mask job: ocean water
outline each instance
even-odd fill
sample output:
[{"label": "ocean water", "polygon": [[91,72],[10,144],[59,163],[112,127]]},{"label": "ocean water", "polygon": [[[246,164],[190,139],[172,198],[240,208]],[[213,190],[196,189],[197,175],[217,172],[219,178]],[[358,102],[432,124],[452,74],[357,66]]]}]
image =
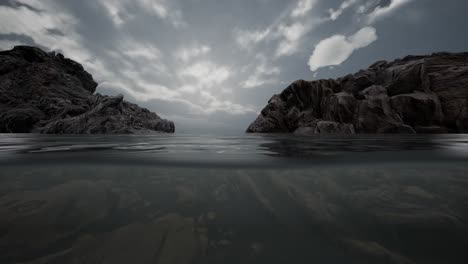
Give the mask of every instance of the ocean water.
[{"label": "ocean water", "polygon": [[384,136],[366,135],[349,137],[339,136],[301,137],[286,135],[194,136],[187,135],[105,136],[0,135],[0,263],[236,263],[468,263],[468,135],[406,136]]}]

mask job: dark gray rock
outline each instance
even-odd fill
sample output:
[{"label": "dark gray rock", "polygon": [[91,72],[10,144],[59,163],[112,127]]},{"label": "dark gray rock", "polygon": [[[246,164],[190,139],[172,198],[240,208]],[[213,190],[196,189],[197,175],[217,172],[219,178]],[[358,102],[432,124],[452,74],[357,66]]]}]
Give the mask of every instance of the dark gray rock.
[{"label": "dark gray rock", "polygon": [[334,80],[296,81],[284,90],[281,94],[273,96],[256,121],[249,126],[246,132],[259,133],[280,132],[302,134],[326,133],[468,133],[468,53],[436,53],[428,56],[410,56],[390,62],[382,61],[376,62],[366,70]]},{"label": "dark gray rock", "polygon": [[315,134],[331,134],[335,133],[346,134],[353,134],[355,133],[354,126],[351,124],[346,124],[329,121],[321,121],[317,123],[317,126],[315,130]]},{"label": "dark gray rock", "polygon": [[125,133],[174,132],[175,128],[173,122],[162,119],[156,114],[123,100],[123,95],[113,97],[94,94],[98,84],[94,81],[91,75],[78,63],[66,58],[62,54],[48,53],[37,48],[25,46],[18,46],[11,50],[0,52],[0,133],[29,133],[80,134]]},{"label": "dark gray rock", "polygon": [[400,116],[406,124],[413,126],[413,127],[417,125],[424,126],[429,126],[441,123],[443,115],[439,99],[436,95],[431,93],[416,92],[409,94],[403,94],[395,96],[390,99],[392,107]]},{"label": "dark gray rock", "polygon": [[346,92],[341,92],[332,95],[328,101],[326,101],[326,105],[329,107],[325,107],[324,119],[328,120],[334,120],[340,123],[352,123],[358,102],[356,98],[353,95]]}]

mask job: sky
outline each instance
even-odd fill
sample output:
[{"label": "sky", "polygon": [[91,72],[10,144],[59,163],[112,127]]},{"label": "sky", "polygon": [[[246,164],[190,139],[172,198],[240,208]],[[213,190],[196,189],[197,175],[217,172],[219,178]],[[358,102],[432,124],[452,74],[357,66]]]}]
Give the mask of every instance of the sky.
[{"label": "sky", "polygon": [[49,51],[55,50],[82,64],[99,84],[97,92],[108,95],[124,94],[125,98],[175,122],[177,133],[236,133],[243,132],[275,93],[279,93],[296,79],[313,80],[338,77],[356,72],[380,60],[391,60],[408,55],[428,54],[441,51],[457,52],[468,51],[468,37],[466,33],[468,1],[462,0],[205,0],[0,0],[0,50],[9,49],[16,45],[34,45]]}]

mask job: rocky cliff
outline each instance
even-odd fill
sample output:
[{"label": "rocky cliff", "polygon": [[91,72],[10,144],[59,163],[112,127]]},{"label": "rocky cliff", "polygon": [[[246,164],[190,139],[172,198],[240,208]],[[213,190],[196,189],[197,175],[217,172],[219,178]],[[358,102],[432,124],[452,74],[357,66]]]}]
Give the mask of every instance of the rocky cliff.
[{"label": "rocky cliff", "polygon": [[247,132],[260,133],[276,132],[305,134],[336,133],[352,134],[357,133],[468,133],[468,53],[437,53],[429,56],[409,56],[392,62],[380,61],[357,73],[334,80],[296,81],[284,90],[281,94],[273,96],[258,118],[249,127]]},{"label": "rocky cliff", "polygon": [[66,58],[61,54],[47,53],[35,47],[17,46],[10,51],[0,51],[0,133],[28,133],[81,134],[98,134],[111,133],[116,134],[145,133],[157,131],[164,132],[174,132],[175,128],[172,122],[162,119],[156,114],[123,100],[123,96],[112,97],[94,94],[97,84],[89,73],[78,63]]}]

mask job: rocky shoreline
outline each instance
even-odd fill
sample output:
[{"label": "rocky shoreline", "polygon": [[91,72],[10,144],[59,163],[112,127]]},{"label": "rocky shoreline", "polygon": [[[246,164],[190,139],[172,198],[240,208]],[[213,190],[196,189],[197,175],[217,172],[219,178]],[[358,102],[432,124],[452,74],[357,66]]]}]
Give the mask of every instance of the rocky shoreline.
[{"label": "rocky shoreline", "polygon": [[161,118],[156,114],[124,100],[122,95],[114,97],[94,94],[98,85],[90,74],[78,63],[54,52],[48,53],[38,48],[26,46],[17,46],[10,51],[0,51],[0,133],[34,133],[57,134],[129,134],[162,132],[173,133],[175,129],[174,123]]},{"label": "rocky shoreline", "polygon": [[367,133],[468,133],[468,53],[436,53],[428,56],[410,56],[390,62],[384,61],[376,62],[367,69],[335,80],[296,81],[278,95],[274,95],[256,120],[248,127],[247,132],[254,133],[279,133],[320,134],[335,133],[344,134]]}]

